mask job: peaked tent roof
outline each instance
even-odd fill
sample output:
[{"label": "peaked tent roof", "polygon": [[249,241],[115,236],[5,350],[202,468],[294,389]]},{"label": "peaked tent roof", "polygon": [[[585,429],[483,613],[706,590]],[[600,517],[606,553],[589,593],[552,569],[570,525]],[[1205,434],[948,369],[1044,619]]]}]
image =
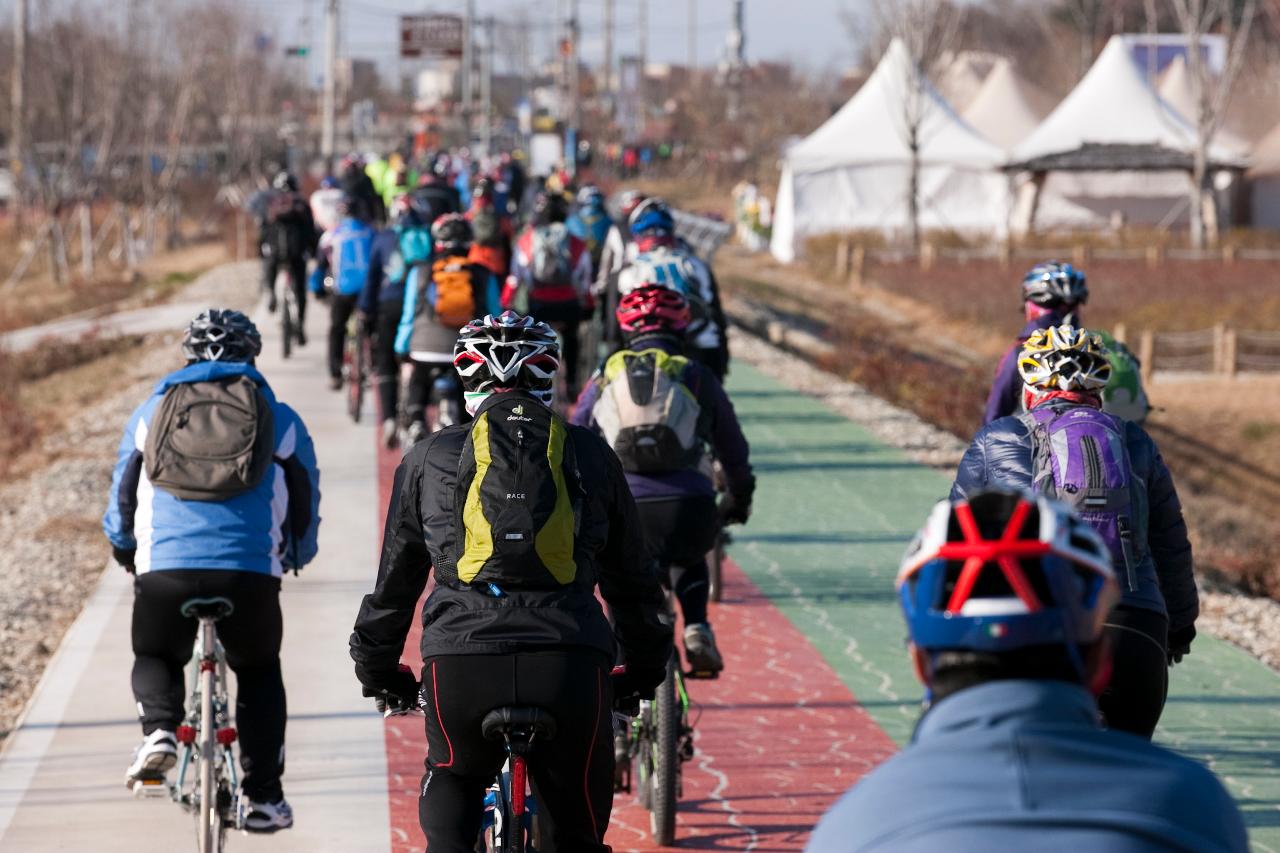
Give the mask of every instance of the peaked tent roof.
[{"label": "peaked tent roof", "polygon": [[949,57],[944,54],[945,69],[937,76],[936,87],[945,99],[958,111],[965,111],[979,93],[984,83],[998,62],[1004,60],[1000,55],[986,51],[964,50]]},{"label": "peaked tent roof", "polygon": [[[906,47],[895,38],[869,78],[853,97],[821,126],[787,151],[786,162],[798,172],[810,172],[857,164],[900,163],[910,157],[902,106],[907,90],[911,60]],[[984,168],[1003,163],[1004,153],[961,119],[927,79],[924,85],[924,117],[920,127],[922,165],[951,164]]]},{"label": "peaked tent roof", "polygon": [[[1157,92],[1166,101],[1194,127],[1197,119],[1198,107],[1193,96],[1189,69],[1184,54],[1178,54],[1161,75]],[[1214,139],[1225,148],[1239,152],[1247,151],[1249,146],[1240,136],[1224,126],[1220,128]],[[1229,114],[1225,123],[1231,123]]]},{"label": "peaked tent roof", "polygon": [[1000,58],[993,67],[977,95],[963,113],[963,118],[976,130],[1003,148],[1011,149],[1030,135],[1055,105],[1052,96],[1024,79],[1016,72],[1008,59]]},{"label": "peaked tent roof", "polygon": [[[1070,152],[1088,145],[1101,146],[1113,145],[1148,146],[1186,152],[1194,146],[1195,133],[1190,123],[1149,85],[1134,60],[1123,36],[1113,36],[1083,79],[1034,132],[1013,149],[1012,159],[1019,162]],[[1224,163],[1239,163],[1244,152],[1217,142],[1210,147],[1210,159]]]}]

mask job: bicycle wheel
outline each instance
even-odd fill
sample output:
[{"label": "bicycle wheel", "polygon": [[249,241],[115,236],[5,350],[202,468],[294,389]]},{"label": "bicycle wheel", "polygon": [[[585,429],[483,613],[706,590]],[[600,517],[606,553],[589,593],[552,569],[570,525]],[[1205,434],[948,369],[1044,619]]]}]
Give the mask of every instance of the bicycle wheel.
[{"label": "bicycle wheel", "polygon": [[676,688],[675,664],[673,659],[668,661],[667,676],[657,690],[654,705],[655,726],[652,750],[651,832],[654,842],[662,847],[673,844],[675,834],[679,764],[679,743],[681,707]]},{"label": "bicycle wheel", "polygon": [[293,340],[295,332],[294,303],[293,290],[289,275],[283,272],[277,277],[276,286],[278,291],[283,291],[280,295],[280,299],[282,334],[282,357],[287,359],[291,356]]},{"label": "bicycle wheel", "polygon": [[195,813],[198,847],[200,853],[217,853],[222,823],[217,801],[217,780],[215,770],[215,758],[218,747],[216,740],[216,722],[213,709],[214,673],[213,668],[202,668],[199,676],[200,690],[199,755],[199,799]]},{"label": "bicycle wheel", "polygon": [[707,555],[709,592],[709,599],[714,602],[721,602],[723,590],[722,571],[722,566],[725,555],[725,543],[724,534],[722,530],[717,534],[713,548]]},{"label": "bicycle wheel", "polygon": [[354,423],[359,423],[361,419],[364,392],[365,354],[364,335],[358,332],[355,336],[348,336],[346,382],[348,413]]}]

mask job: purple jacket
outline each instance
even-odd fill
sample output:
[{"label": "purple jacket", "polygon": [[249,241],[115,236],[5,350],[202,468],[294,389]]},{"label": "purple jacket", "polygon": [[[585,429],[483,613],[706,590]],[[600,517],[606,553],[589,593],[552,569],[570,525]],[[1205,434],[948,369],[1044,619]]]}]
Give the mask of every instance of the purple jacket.
[{"label": "purple jacket", "polygon": [[[682,381],[694,394],[703,412],[707,414],[707,435],[701,437],[710,446],[723,469],[729,493],[749,501],[755,484],[749,459],[749,448],[731,403],[723,388],[709,369],[698,362],[691,361]],[[701,470],[691,468],[680,471],[662,474],[625,473],[634,499],[639,500],[689,496],[715,496],[714,484]],[[601,392],[601,382],[598,376],[585,386],[575,406],[570,422],[599,431],[592,412]],[[680,346],[661,338],[644,340],[644,348],[660,348],[671,354],[680,354]]]},{"label": "purple jacket", "polygon": [[1017,360],[1023,344],[1036,331],[1060,325],[1065,322],[1079,321],[1069,313],[1061,313],[1054,311],[1028,322],[1019,334],[1017,341],[1002,358],[997,369],[995,379],[986,403],[983,422],[984,426],[1001,417],[1017,413],[1022,408],[1021,395],[1024,384],[1017,370]]}]

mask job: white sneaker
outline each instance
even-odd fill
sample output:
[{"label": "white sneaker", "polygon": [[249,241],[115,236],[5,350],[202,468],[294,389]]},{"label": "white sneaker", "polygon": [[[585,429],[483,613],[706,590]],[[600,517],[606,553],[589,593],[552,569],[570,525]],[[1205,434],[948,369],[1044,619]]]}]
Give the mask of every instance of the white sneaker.
[{"label": "white sneaker", "polygon": [[173,767],[177,759],[177,742],[175,732],[159,729],[146,736],[141,744],[136,748],[133,761],[126,773],[126,786],[132,789],[136,781],[163,779],[166,772]]},{"label": "white sneaker", "polygon": [[261,803],[248,799],[245,808],[244,828],[247,832],[262,833],[270,833],[289,828],[293,825],[293,817],[291,807],[283,798],[276,803]]},{"label": "white sneaker", "polygon": [[397,446],[399,437],[397,423],[394,418],[387,418],[382,423],[382,442],[384,447],[389,448],[393,448]]}]

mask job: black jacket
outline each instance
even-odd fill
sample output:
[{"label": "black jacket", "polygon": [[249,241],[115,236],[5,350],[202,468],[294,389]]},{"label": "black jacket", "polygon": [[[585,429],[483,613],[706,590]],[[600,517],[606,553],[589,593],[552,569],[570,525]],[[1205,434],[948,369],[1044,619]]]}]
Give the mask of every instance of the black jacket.
[{"label": "black jacket", "polygon": [[[616,657],[615,634],[628,662],[651,671],[664,667],[672,647],[672,628],[665,615],[664,595],[652,566],[644,559],[645,549],[635,507],[618,460],[605,442],[585,428],[572,426],[569,434],[586,494],[581,511],[577,579],[572,585],[549,591],[511,591],[497,598],[467,586],[438,581],[423,610],[422,657],[441,655],[504,654],[548,648],[585,647],[599,651],[608,666]],[[453,554],[455,494],[460,458],[470,425],[454,425],[435,433],[409,451],[395,475],[375,590],[363,600],[349,645],[359,679],[368,685],[397,666],[415,607],[440,556]],[[594,592],[596,583],[615,620],[612,629]]]}]

